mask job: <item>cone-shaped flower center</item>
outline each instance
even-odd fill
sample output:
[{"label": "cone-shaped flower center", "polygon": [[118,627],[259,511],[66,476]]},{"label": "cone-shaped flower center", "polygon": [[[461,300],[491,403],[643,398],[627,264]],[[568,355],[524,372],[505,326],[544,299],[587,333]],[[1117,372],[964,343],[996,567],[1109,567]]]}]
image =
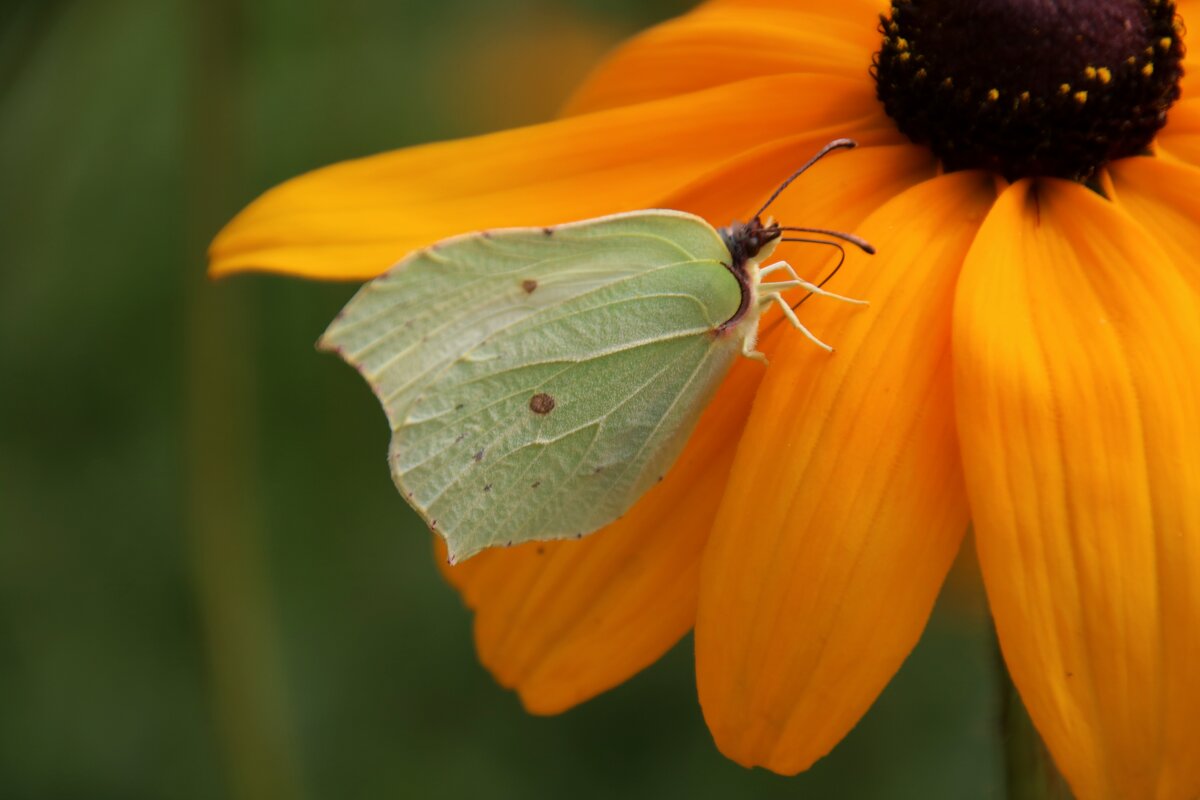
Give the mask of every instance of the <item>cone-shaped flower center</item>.
[{"label": "cone-shaped flower center", "polygon": [[980,167],[998,171],[1011,180],[1028,175],[1045,175],[1084,180],[1106,162],[1144,150],[1166,120],[1167,111],[1179,95],[1183,51],[1181,23],[1176,18],[1175,4],[1166,0],[893,0],[890,15],[882,18],[883,43],[873,66],[879,98],[902,132],[918,143],[928,145],[949,170]]}]

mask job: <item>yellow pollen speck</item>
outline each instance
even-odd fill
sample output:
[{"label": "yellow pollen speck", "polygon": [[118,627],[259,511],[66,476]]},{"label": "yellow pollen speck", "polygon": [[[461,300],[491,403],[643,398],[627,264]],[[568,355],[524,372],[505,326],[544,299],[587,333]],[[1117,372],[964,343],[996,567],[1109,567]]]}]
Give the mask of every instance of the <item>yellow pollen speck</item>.
[{"label": "yellow pollen speck", "polygon": [[1130,65],[1132,65],[1136,64],[1136,58],[1132,56],[1130,56],[1130,57],[1126,59],[1126,63]]},{"label": "yellow pollen speck", "polygon": [[897,49],[903,51],[908,49],[909,45],[908,41],[902,37],[897,37],[895,44]]},{"label": "yellow pollen speck", "polygon": [[927,72],[925,68],[920,68],[915,74],[915,78],[919,80],[924,80],[927,76]]},{"label": "yellow pollen speck", "polygon": [[910,52],[901,52],[898,57],[899,62],[906,62],[910,60],[911,56]]},{"label": "yellow pollen speck", "polygon": [[999,99],[1000,94],[997,89],[993,88],[988,91],[987,96],[987,100],[993,102]]},{"label": "yellow pollen speck", "polygon": [[1154,53],[1154,50],[1152,46],[1147,46],[1144,51],[1145,55],[1152,57]]},{"label": "yellow pollen speck", "polygon": [[1101,83],[1107,85],[1112,79],[1112,72],[1106,67],[1101,67],[1097,69],[1097,77]]},{"label": "yellow pollen speck", "polygon": [[1076,102],[1080,105],[1082,105],[1086,103],[1088,96],[1087,91],[1078,91],[1073,96]]},{"label": "yellow pollen speck", "polygon": [[1071,90],[1070,84],[1064,83],[1059,86],[1059,92],[1064,95],[1069,93]]},{"label": "yellow pollen speck", "polygon": [[1028,103],[1031,97],[1030,92],[1028,91],[1024,91],[1020,93],[1019,98],[1022,103]]},{"label": "yellow pollen speck", "polygon": [[952,78],[948,77],[942,81],[942,87],[949,89],[953,87],[953,83]]},{"label": "yellow pollen speck", "polygon": [[1153,74],[1154,68],[1152,63],[1148,63],[1144,65],[1141,71],[1144,76],[1149,77]]},{"label": "yellow pollen speck", "polygon": [[1163,50],[1169,50],[1173,43],[1171,37],[1163,37],[1158,41],[1159,47]]},{"label": "yellow pollen speck", "polygon": [[1096,79],[1097,75],[1097,69],[1091,66],[1087,66],[1084,71],[1084,74],[1087,79],[1092,80]]}]

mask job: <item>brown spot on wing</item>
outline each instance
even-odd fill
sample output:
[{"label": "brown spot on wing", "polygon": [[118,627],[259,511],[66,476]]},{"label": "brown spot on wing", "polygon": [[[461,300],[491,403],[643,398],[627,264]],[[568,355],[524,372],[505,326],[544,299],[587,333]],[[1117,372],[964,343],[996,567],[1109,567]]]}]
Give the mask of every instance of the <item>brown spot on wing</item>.
[{"label": "brown spot on wing", "polygon": [[556,404],[555,400],[551,395],[544,393],[537,393],[529,400],[529,406],[530,410],[537,414],[542,415],[548,414],[554,409]]},{"label": "brown spot on wing", "polygon": [[532,294],[538,287],[537,281],[532,279],[527,279],[522,281],[521,285],[524,291],[528,294]]}]

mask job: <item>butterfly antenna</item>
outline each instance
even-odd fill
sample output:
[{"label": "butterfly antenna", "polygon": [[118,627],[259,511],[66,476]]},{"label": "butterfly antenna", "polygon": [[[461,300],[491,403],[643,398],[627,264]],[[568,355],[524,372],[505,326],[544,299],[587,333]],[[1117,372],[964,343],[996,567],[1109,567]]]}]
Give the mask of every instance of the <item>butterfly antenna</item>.
[{"label": "butterfly antenna", "polygon": [[[795,242],[816,244],[833,247],[839,251],[839,260],[832,270],[817,284],[817,288],[823,288],[827,282],[833,278],[841,268],[845,260],[846,256],[845,250],[841,245],[836,242],[821,239],[801,238],[782,238],[781,242]],[[809,292],[791,307],[794,311],[813,295],[813,292]]]},{"label": "butterfly antenna", "polygon": [[824,157],[834,150],[843,149],[852,149],[858,146],[854,139],[842,138],[830,142],[826,145],[798,170],[781,184],[753,217],[754,218],[760,217],[782,192],[795,180]]},{"label": "butterfly antenna", "polygon": [[[817,234],[827,236],[845,241],[858,247],[864,252],[870,255],[874,255],[876,251],[872,245],[861,237],[848,233],[824,229],[807,227],[780,227],[779,230]],[[812,242],[815,240],[800,240]]]}]

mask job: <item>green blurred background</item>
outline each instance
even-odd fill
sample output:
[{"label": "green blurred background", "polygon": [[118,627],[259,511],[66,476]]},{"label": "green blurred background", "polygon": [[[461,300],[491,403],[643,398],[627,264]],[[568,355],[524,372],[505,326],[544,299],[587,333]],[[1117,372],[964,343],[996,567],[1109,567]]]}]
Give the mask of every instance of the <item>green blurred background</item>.
[{"label": "green blurred background", "polygon": [[918,649],[864,720],[830,756],[794,780],[739,768],[716,752],[697,707],[689,640],[633,681],[561,717],[532,718],[477,665],[468,614],[434,568],[428,536],[392,489],[385,463],[386,425],[369,391],[336,359],[313,352],[313,341],[354,288],[253,275],[212,283],[204,278],[204,246],[218,227],[261,190],[312,167],[389,148],[545,119],[594,60],[624,36],[690,6],[685,0],[312,0],[3,0],[0,4],[0,798],[751,797],[974,798],[1003,796],[992,642],[971,569],[959,567]]}]

